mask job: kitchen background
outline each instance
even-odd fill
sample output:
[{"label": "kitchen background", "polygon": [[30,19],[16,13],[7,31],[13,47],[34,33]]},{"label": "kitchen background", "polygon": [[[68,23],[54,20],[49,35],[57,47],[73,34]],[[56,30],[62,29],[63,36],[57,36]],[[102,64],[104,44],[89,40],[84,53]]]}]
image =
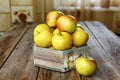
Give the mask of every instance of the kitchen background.
[{"label": "kitchen background", "polygon": [[45,21],[45,17],[48,12],[52,10],[60,10],[64,12],[66,14],[71,14],[76,17],[78,21],[83,21],[88,20],[95,21],[99,21],[106,25],[108,28],[117,34],[120,34],[120,0],[65,0],[67,1],[63,0],[0,0],[0,32],[4,32],[8,30],[13,24],[16,24],[20,22],[43,22]]}]

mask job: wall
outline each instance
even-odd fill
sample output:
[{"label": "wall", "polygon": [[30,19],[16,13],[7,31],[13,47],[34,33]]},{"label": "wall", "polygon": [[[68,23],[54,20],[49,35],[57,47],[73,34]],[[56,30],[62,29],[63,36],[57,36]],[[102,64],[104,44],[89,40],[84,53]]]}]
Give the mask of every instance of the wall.
[{"label": "wall", "polygon": [[13,24],[20,22],[31,22],[35,20],[34,17],[33,13],[33,9],[34,5],[33,4],[33,0],[0,0],[0,32],[3,31],[7,31],[11,26]]},{"label": "wall", "polygon": [[[3,31],[7,31],[11,26],[13,24],[20,22],[45,22],[45,18],[47,13],[52,10],[54,10],[53,0],[0,0],[0,32]],[[91,20],[95,21],[99,21],[106,25],[108,28],[115,32],[120,34],[120,18],[119,14],[120,16],[120,11],[116,12],[112,11],[100,11],[96,10],[98,11],[92,11],[91,14]],[[42,6],[46,5],[45,6],[45,7]],[[22,15],[22,19],[21,17]]]},{"label": "wall", "polygon": [[0,0],[0,31],[5,31],[10,28],[11,22],[11,20],[10,17],[11,19],[10,14],[10,6],[9,8],[10,4],[9,0]]},{"label": "wall", "polygon": [[[36,0],[36,15],[35,13],[37,21],[41,22],[45,21],[46,14],[50,11],[55,9],[52,8],[54,7],[53,4],[53,0],[48,1],[50,0]],[[43,7],[44,6],[46,7]]]}]

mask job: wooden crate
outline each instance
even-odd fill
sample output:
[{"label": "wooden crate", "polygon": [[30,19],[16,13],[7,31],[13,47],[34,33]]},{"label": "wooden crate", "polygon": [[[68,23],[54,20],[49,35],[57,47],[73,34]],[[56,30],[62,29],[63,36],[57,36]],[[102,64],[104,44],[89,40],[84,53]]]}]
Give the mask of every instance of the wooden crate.
[{"label": "wooden crate", "polygon": [[67,50],[64,51],[56,50],[45,48],[38,47],[34,45],[33,51],[34,61],[34,66],[40,67],[48,69],[57,71],[64,72],[74,69],[75,69],[75,61],[78,56],[85,53],[86,52],[88,52],[90,48],[88,47],[90,46],[85,46],[77,48],[74,48]]}]

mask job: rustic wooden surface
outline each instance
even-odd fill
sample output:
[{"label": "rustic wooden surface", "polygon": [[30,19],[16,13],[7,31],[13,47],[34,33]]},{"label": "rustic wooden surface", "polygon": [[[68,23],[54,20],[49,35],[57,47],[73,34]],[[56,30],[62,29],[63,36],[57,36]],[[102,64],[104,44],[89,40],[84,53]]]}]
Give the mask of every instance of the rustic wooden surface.
[{"label": "rustic wooden surface", "polygon": [[98,22],[95,22],[88,21],[84,22],[80,22],[80,24],[82,24],[87,32],[89,33],[89,39],[88,44],[90,47],[91,56],[96,59],[98,65],[98,69],[96,73],[92,76],[88,77],[84,77],[80,75],[75,71],[77,70],[72,70],[65,73],[44,69],[42,68],[34,67],[33,62],[33,30],[37,23],[27,24],[23,24],[15,25],[7,32],[1,37],[0,38],[0,80],[119,80],[120,78],[120,66],[119,68],[120,62],[120,38],[118,37],[104,26],[104,25]]}]

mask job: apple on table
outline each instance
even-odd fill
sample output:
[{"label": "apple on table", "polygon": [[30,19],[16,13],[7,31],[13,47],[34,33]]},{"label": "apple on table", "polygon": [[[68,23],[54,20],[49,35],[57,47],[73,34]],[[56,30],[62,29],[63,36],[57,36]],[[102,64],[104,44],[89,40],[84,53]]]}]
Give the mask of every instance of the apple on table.
[{"label": "apple on table", "polygon": [[77,58],[76,61],[76,68],[77,72],[83,76],[90,76],[94,74],[96,72],[97,68],[97,64],[95,60],[96,59],[91,58],[93,57],[87,57],[89,56],[85,57],[87,56],[81,56]]}]

